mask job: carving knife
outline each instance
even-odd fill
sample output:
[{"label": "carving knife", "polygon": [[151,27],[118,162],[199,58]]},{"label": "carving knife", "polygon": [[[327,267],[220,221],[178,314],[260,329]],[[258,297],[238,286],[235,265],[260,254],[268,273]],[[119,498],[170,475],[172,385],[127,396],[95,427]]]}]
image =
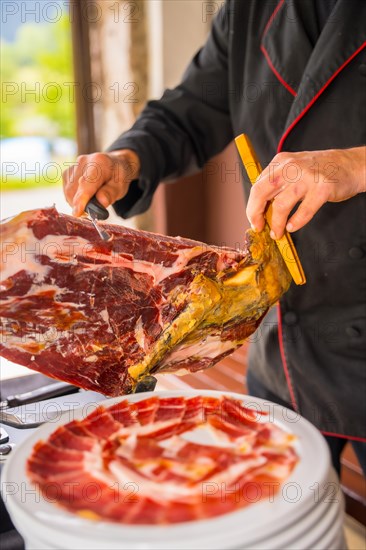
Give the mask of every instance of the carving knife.
[{"label": "carving knife", "polygon": [[4,400],[0,402],[0,413],[6,409],[20,406],[56,397],[78,392],[81,388],[62,382],[56,382],[51,384],[43,386],[37,389],[27,392],[10,396],[9,396]]},{"label": "carving knife", "polygon": [[111,237],[105,230],[101,228],[98,222],[100,220],[105,220],[109,218],[109,213],[107,209],[103,207],[94,195],[87,204],[85,208],[86,213],[87,213],[89,218],[93,224],[101,239],[106,242],[110,241]]}]

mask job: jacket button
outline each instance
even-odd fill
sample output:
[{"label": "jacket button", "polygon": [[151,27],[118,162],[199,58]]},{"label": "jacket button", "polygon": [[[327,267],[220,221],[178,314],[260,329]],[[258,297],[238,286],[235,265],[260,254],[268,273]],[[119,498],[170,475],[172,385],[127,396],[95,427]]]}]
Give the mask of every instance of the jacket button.
[{"label": "jacket button", "polygon": [[288,326],[292,326],[296,324],[298,319],[297,314],[291,311],[289,311],[284,314],[283,319],[284,323]]},{"label": "jacket button", "polygon": [[357,338],[361,336],[361,332],[359,328],[352,326],[348,326],[350,327],[346,327],[345,331],[347,335],[348,336],[352,338]]},{"label": "jacket button", "polygon": [[361,259],[364,255],[364,251],[359,247],[353,247],[349,249],[348,254],[350,258],[354,260]]},{"label": "jacket button", "polygon": [[361,75],[366,76],[366,64],[360,64],[359,67],[359,71]]}]

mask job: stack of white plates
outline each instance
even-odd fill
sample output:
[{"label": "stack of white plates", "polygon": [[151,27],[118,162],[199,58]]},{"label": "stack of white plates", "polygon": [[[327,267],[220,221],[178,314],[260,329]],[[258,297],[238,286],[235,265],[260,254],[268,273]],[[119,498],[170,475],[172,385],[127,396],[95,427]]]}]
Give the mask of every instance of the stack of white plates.
[{"label": "stack of white plates", "polygon": [[[295,549],[340,550],[346,548],[343,533],[343,500],[336,476],[331,468],[328,446],[322,436],[309,422],[285,408],[257,398],[235,394],[226,394],[243,401],[244,405],[269,412],[269,420],[297,436],[296,450],[300,459],[290,477],[284,482],[280,491],[272,498],[264,499],[238,511],[207,520],[164,526],[126,526],[112,523],[91,521],[71,514],[44,499],[34,488],[27,478],[25,468],[27,459],[37,441],[46,438],[57,426],[70,421],[70,414],[58,422],[44,425],[21,444],[5,467],[2,477],[2,488],[3,498],[16,527],[25,539],[27,550],[98,550],[128,550],[237,549]],[[209,391],[155,392],[155,395],[167,397],[180,395],[190,397],[198,394],[219,397],[222,393]],[[149,394],[128,397],[133,401],[150,396]],[[82,418],[82,411],[76,411],[73,418]],[[108,405],[117,400],[109,400],[104,404]]]}]

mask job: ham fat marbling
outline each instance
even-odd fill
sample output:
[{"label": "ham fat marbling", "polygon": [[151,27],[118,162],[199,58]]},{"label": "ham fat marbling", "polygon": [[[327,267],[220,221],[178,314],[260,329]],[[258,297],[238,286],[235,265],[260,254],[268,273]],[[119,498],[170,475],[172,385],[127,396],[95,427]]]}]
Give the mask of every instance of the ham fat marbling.
[{"label": "ham fat marbling", "polygon": [[186,239],[169,237],[113,225],[103,224],[112,237],[110,242],[101,241],[89,220],[60,214],[53,208],[25,212],[1,223],[1,284],[0,288],[1,328],[0,354],[12,361],[59,379],[112,396],[132,392],[138,380],[150,373],[196,371],[208,368],[233,351],[255,330],[268,309],[288,289],[290,276],[275,244],[266,232],[259,234],[247,231],[242,249],[221,248]]}]

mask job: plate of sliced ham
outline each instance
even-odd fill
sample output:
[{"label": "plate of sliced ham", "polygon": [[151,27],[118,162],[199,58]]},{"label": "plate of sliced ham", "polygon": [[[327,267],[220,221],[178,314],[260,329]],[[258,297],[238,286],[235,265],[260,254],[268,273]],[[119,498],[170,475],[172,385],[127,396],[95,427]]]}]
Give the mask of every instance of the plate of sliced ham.
[{"label": "plate of sliced ham", "polygon": [[[4,471],[3,495],[14,522],[23,535],[36,542],[39,548],[95,548],[224,548],[247,547],[265,533],[272,536],[293,528],[300,518],[316,519],[314,499],[321,501],[329,479],[330,466],[328,449],[320,433],[308,422],[292,411],[260,399],[238,394],[193,390],[184,392],[158,392],[112,399],[96,404],[93,412],[75,411],[71,419],[69,412],[57,422],[44,425],[18,447]],[[326,510],[333,523],[338,509]]]}]

